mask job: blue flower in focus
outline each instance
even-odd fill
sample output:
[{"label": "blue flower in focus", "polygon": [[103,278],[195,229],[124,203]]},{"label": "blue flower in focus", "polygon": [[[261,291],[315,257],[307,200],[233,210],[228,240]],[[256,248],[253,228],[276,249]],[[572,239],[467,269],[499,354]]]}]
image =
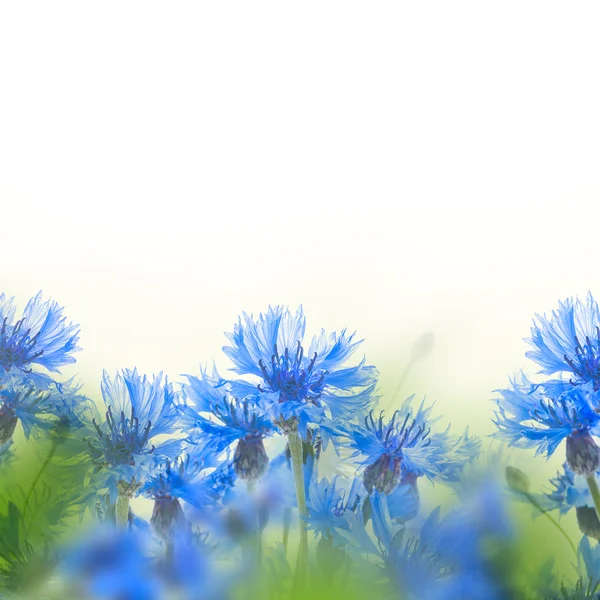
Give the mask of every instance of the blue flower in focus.
[{"label": "blue flower in focus", "polygon": [[228,337],[232,345],[224,347],[224,351],[234,363],[233,371],[240,375],[254,376],[256,384],[238,382],[233,385],[234,396],[243,397],[255,393],[257,389],[263,393],[274,421],[282,425],[292,419],[304,434],[308,422],[317,423],[327,412],[335,419],[346,419],[367,408],[375,386],[377,372],[374,367],[365,366],[364,360],[354,367],[344,367],[346,362],[360,342],[354,341],[354,334],[349,335],[344,331],[327,336],[324,329],[319,337],[314,337],[307,351],[303,345],[305,330],[305,318],[301,308],[294,314],[280,306],[269,308],[267,314],[262,314],[256,319],[245,313]]},{"label": "blue flower in focus", "polygon": [[567,439],[567,455],[571,454],[573,461],[571,467],[579,471],[576,462],[582,459],[586,464],[581,465],[586,471],[597,471],[600,464],[595,469],[593,463],[598,460],[598,453],[594,448],[595,443],[591,437],[599,423],[600,417],[597,408],[600,404],[600,393],[593,390],[592,384],[569,388],[557,398],[548,397],[543,385],[534,385],[523,375],[520,382],[512,379],[510,388],[498,390],[501,396],[497,401],[497,410],[494,421],[499,430],[496,435],[506,440],[512,445],[524,448],[535,448],[536,454],[545,453],[548,457],[552,455],[563,440]]},{"label": "blue flower in focus", "polygon": [[87,439],[93,461],[106,478],[106,485],[114,496],[117,489],[116,485],[121,481],[131,485],[135,488],[148,479],[152,467],[163,460],[176,458],[181,453],[181,440],[173,437],[156,441],[157,436],[171,436],[179,431],[182,412],[177,395],[172,386],[161,374],[150,379],[134,370],[124,369],[111,379],[105,371],[101,385],[103,399],[107,408],[105,421],[99,423],[93,418],[94,431]]},{"label": "blue flower in focus", "polygon": [[600,310],[591,293],[588,292],[585,303],[577,299],[569,298],[559,304],[559,308],[549,317],[537,315],[531,330],[531,337],[526,340],[534,349],[525,354],[542,367],[541,373],[548,375],[559,373],[568,373],[573,384],[577,385],[591,382],[597,391],[600,387]]},{"label": "blue flower in focus", "polygon": [[217,452],[222,452],[236,442],[233,463],[236,475],[242,479],[254,481],[262,477],[267,469],[269,461],[264,446],[263,439],[277,431],[262,406],[255,390],[254,395],[239,400],[230,394],[230,384],[220,379],[216,373],[212,378],[203,372],[201,378],[187,375],[188,384],[184,385],[184,391],[187,399],[194,403],[186,408],[186,430],[191,428],[201,432]]},{"label": "blue flower in focus", "polygon": [[426,408],[423,401],[416,410],[412,407],[413,395],[398,409],[389,421],[385,421],[383,413],[377,419],[373,415],[373,411],[364,419],[364,425],[341,428],[348,441],[349,446],[355,450],[354,456],[363,455],[365,468],[363,482],[369,494],[375,490],[388,496],[402,484],[413,485],[418,477],[425,476],[430,479],[453,481],[458,477],[462,468],[479,450],[479,442],[466,434],[462,437],[454,437],[450,435],[449,428],[440,433],[431,433],[431,426],[438,420],[431,417],[432,405]]},{"label": "blue flower in focus", "polygon": [[80,349],[77,346],[79,327],[72,323],[67,324],[62,308],[55,302],[49,300],[43,301],[40,292],[27,303],[21,319],[15,320],[15,307],[13,298],[7,298],[4,294],[0,295],[0,368],[7,372],[14,368],[28,373],[35,364],[41,366],[52,372],[59,372],[59,367],[76,361],[70,354]]}]

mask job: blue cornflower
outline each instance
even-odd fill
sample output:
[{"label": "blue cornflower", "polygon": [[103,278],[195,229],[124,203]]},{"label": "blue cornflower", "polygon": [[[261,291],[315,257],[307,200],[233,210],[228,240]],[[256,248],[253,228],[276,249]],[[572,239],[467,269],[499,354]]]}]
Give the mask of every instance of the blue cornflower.
[{"label": "blue cornflower", "polygon": [[263,476],[268,466],[268,457],[264,447],[263,439],[277,431],[265,412],[255,391],[254,395],[239,400],[230,394],[230,384],[220,379],[216,373],[211,377],[203,371],[201,377],[187,375],[188,384],[184,385],[184,391],[187,399],[194,403],[186,411],[186,425],[202,432],[210,441],[216,452],[222,452],[236,442],[233,463],[236,475],[244,480],[256,480]]},{"label": "blue cornflower", "polygon": [[41,390],[15,374],[14,371],[3,380],[3,385],[0,389],[0,445],[11,439],[18,422],[22,425],[25,435],[28,439],[35,427],[47,430],[60,428],[66,434],[66,428],[74,428],[73,417],[78,413],[89,403],[88,399],[78,393],[78,388],[72,385],[72,381],[61,383],[50,381],[45,389]]},{"label": "blue cornflower", "polygon": [[278,306],[269,308],[267,314],[262,314],[256,319],[245,313],[228,337],[232,345],[224,347],[224,351],[234,362],[234,373],[256,377],[256,384],[237,382],[233,388],[235,396],[243,397],[258,390],[263,393],[273,419],[285,429],[291,420],[304,433],[308,422],[318,422],[324,416],[347,419],[357,412],[367,408],[374,390],[377,373],[374,367],[365,366],[364,360],[354,367],[343,367],[360,342],[354,340],[354,334],[347,335],[345,328],[339,335],[335,333],[327,336],[324,329],[319,337],[314,337],[306,352],[303,344],[306,322],[301,306],[294,315],[288,309]]},{"label": "blue cornflower", "polygon": [[600,389],[600,311],[597,303],[589,291],[585,303],[577,299],[569,298],[559,304],[558,311],[553,311],[551,317],[537,315],[531,330],[531,337],[526,340],[534,349],[525,354],[542,367],[541,373],[548,375],[559,373],[570,373],[571,383],[575,385],[592,382],[595,390]]},{"label": "blue cornflower", "polygon": [[169,436],[177,433],[180,427],[181,411],[177,394],[167,379],[163,379],[162,373],[150,379],[134,370],[123,369],[112,379],[104,371],[101,386],[103,399],[107,408],[105,421],[100,423],[93,419],[94,432],[87,439],[93,461],[106,478],[106,485],[114,496],[119,482],[124,482],[136,489],[148,478],[150,470],[157,462],[179,456],[181,448],[181,439],[168,438],[158,442],[156,436]]},{"label": "blue cornflower", "polygon": [[591,437],[600,420],[600,415],[596,409],[600,404],[600,392],[594,391],[592,384],[569,388],[556,398],[549,398],[543,385],[534,385],[523,375],[521,381],[511,380],[511,387],[498,391],[501,396],[497,401],[498,410],[495,415],[495,423],[499,430],[497,436],[505,439],[512,445],[524,448],[536,448],[536,454],[545,453],[548,457],[552,455],[563,440],[567,439],[567,460],[574,471],[586,476],[597,471],[600,467],[600,451]]},{"label": "blue cornflower", "polygon": [[74,363],[75,359],[71,356],[72,352],[79,350],[77,346],[79,326],[72,323],[67,324],[62,308],[55,302],[49,300],[43,301],[40,292],[27,303],[21,319],[14,321],[15,313],[14,298],[7,298],[4,294],[0,295],[0,368],[7,372],[14,368],[27,372],[35,365],[41,366],[52,372],[59,372],[59,367],[67,364]]},{"label": "blue cornflower", "polygon": [[[541,498],[540,505],[547,510],[558,509],[561,514],[566,514],[571,508],[593,507],[593,501],[585,477],[576,474],[565,461],[562,469],[550,482],[553,489]],[[536,499],[539,499],[539,495],[536,495]]]},{"label": "blue cornflower", "polygon": [[189,523],[180,502],[184,501],[196,510],[198,514],[207,514],[222,507],[220,503],[228,489],[234,484],[229,464],[219,463],[213,447],[207,446],[189,446],[186,453],[175,460],[168,460],[157,469],[140,491],[154,500],[154,506],[151,523],[156,533],[164,539],[169,540],[175,535],[181,535],[189,530]]},{"label": "blue cornflower", "polygon": [[425,476],[430,479],[454,481],[467,461],[478,452],[479,442],[466,434],[462,437],[452,437],[448,428],[442,433],[431,433],[431,426],[439,419],[430,417],[433,405],[425,407],[424,400],[416,410],[412,407],[413,395],[404,402],[400,409],[395,412],[389,421],[385,422],[383,411],[377,419],[372,411],[364,418],[364,424],[346,427],[342,429],[350,447],[354,449],[354,456],[362,455],[366,458],[361,462],[366,466],[363,479],[365,487],[370,494],[375,490],[387,495],[392,493],[400,485],[413,485],[418,477]]},{"label": "blue cornflower", "polygon": [[308,525],[319,536],[326,539],[333,538],[335,542],[339,541],[339,530],[347,527],[347,521],[344,515],[349,511],[357,514],[362,508],[361,502],[366,495],[360,478],[354,478],[349,488],[339,485],[340,479],[336,476],[331,480],[324,478],[308,487],[308,500],[307,498],[309,516]]}]

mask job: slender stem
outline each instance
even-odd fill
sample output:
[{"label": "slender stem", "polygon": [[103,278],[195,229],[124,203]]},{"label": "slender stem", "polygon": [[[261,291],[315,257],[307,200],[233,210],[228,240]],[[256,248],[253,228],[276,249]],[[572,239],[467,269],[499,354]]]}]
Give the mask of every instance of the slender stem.
[{"label": "slender stem", "polygon": [[283,517],[283,544],[285,553],[287,554],[291,521],[292,508],[288,507],[285,507]]},{"label": "slender stem", "polygon": [[[256,564],[260,566],[262,555],[262,533],[258,503],[255,503],[256,513],[255,518],[256,530],[254,535],[255,541]],[[249,495],[254,495],[256,487],[256,480],[252,479],[247,481],[247,488]]]},{"label": "slender stem", "polygon": [[303,457],[303,449],[302,438],[295,427],[288,434],[288,440],[294,477],[297,503],[300,520],[300,538],[295,577],[296,584],[301,587],[304,583],[306,575],[308,554],[308,545],[307,522],[308,513],[306,502],[304,480]]},{"label": "slender stem", "polygon": [[525,495],[529,501],[538,511],[549,519],[553,524],[562,534],[565,538],[576,556],[578,555],[577,549],[569,536],[559,523],[551,516],[547,510],[543,509],[535,499],[529,493],[525,492]]},{"label": "slender stem", "polygon": [[41,477],[52,459],[54,455],[59,442],[57,440],[53,440],[49,451],[47,455],[29,489],[28,493],[26,497],[24,506],[23,511],[23,517],[24,517],[29,507],[29,503],[34,490]]},{"label": "slender stem", "polygon": [[389,407],[387,407],[391,409],[393,407],[394,403],[398,396],[409,373],[414,361],[410,360],[406,365],[399,382],[394,393],[391,397],[391,402]]},{"label": "slender stem", "polygon": [[116,502],[115,515],[117,528],[126,528],[128,524],[129,514],[129,507],[130,495],[125,488],[127,485],[120,481],[118,485],[118,494]]},{"label": "slender stem", "polygon": [[596,513],[600,521],[600,490],[594,475],[593,475],[586,478],[589,490],[593,500]]}]

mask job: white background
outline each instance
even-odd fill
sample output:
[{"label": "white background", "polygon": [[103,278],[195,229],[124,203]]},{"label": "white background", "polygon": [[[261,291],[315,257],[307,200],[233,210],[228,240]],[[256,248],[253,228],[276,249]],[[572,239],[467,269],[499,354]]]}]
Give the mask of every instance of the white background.
[{"label": "white background", "polygon": [[38,288],[67,306],[67,314],[83,326],[78,368],[90,394],[97,395],[101,369],[138,365],[144,371],[195,372],[199,363],[216,358],[240,311],[264,311],[269,303],[303,304],[312,329],[359,329],[368,359],[380,367],[383,392],[394,388],[417,335],[433,330],[437,344],[430,359],[415,366],[405,390],[426,394],[460,422],[489,419],[491,390],[507,384],[507,376],[526,364],[524,343],[533,313],[552,310],[560,298],[593,290],[600,296],[599,242],[600,76],[599,4],[595,2],[189,2],[4,2],[0,9],[0,289],[24,303]]}]

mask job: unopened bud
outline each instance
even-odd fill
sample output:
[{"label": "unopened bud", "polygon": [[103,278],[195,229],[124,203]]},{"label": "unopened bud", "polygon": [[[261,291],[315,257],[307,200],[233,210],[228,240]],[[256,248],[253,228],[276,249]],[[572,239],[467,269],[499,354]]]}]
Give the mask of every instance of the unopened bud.
[{"label": "unopened bud", "polygon": [[505,475],[507,483],[512,490],[518,492],[525,494],[529,493],[530,483],[528,476],[524,472],[517,468],[508,465],[505,470]]},{"label": "unopened bud", "polygon": [[587,477],[594,476],[600,468],[600,449],[589,433],[572,435],[567,438],[566,451],[566,455],[568,466],[577,474]]}]

